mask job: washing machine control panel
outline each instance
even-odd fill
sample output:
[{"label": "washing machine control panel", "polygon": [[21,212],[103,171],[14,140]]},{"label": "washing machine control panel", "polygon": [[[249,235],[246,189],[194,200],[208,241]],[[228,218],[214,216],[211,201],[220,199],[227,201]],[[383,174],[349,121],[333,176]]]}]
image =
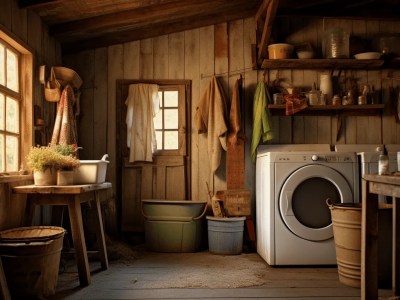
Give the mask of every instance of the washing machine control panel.
[{"label": "washing machine control panel", "polygon": [[338,154],[336,153],[329,154],[325,153],[313,153],[283,153],[277,154],[275,158],[275,162],[279,162],[283,163],[288,162],[319,162],[332,163],[355,162],[354,154],[352,155],[347,155],[343,153]]}]

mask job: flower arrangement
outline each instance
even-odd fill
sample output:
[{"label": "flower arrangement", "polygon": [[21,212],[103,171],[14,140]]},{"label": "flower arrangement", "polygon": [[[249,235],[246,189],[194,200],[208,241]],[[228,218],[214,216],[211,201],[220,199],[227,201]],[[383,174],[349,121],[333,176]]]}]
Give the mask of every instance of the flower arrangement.
[{"label": "flower arrangement", "polygon": [[79,159],[76,158],[76,152],[78,148],[74,145],[50,145],[48,146],[40,146],[32,147],[26,158],[27,166],[31,169],[35,171],[40,171],[44,172],[49,168],[53,168],[57,170],[72,170],[75,168],[79,167],[80,163]]}]

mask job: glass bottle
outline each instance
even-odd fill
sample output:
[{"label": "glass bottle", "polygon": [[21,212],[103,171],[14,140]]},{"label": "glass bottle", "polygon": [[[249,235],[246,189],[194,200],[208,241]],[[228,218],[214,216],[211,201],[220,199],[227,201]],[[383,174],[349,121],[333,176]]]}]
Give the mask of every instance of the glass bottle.
[{"label": "glass bottle", "polygon": [[389,174],[389,160],[386,148],[384,147],[383,146],[383,150],[379,156],[378,163],[378,174],[381,175]]}]

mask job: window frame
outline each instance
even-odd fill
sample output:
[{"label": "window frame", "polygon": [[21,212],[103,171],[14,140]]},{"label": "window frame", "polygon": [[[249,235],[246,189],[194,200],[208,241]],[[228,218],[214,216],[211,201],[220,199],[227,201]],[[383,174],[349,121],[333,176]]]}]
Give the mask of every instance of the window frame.
[{"label": "window frame", "polygon": [[[187,123],[186,116],[186,90],[184,85],[180,84],[175,85],[173,84],[159,84],[159,91],[178,91],[178,107],[177,105],[178,113],[178,129],[170,130],[163,127],[162,132],[174,131],[178,131],[178,149],[165,149],[157,150],[154,154],[154,156],[185,155],[186,155],[187,151],[186,146],[186,137],[187,139],[186,132]],[[163,141],[164,143],[164,136]]]},{"label": "window frame", "polygon": [[19,170],[15,172],[0,172],[0,174],[10,176],[2,176],[0,182],[12,181],[13,177],[18,180],[19,176],[21,175],[20,170],[24,171],[24,175],[26,173],[25,158],[33,144],[33,64],[34,66],[33,55],[34,51],[27,45],[12,33],[7,30],[4,26],[0,24],[0,38],[11,48],[19,54],[19,107],[20,111],[19,120]]}]

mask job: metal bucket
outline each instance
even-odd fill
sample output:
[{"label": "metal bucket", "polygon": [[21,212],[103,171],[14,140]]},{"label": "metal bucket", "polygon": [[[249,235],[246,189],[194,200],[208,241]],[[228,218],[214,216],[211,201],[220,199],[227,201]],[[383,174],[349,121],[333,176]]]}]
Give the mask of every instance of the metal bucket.
[{"label": "metal bucket", "polygon": [[328,198],[327,203],[330,209],[332,221],[334,237],[336,249],[336,256],[338,267],[339,281],[344,284],[353,287],[360,288],[361,282],[361,204],[345,203],[347,204],[332,204]]},{"label": "metal bucket", "polygon": [[244,222],[247,217],[231,217],[227,218],[219,217],[206,216],[208,224],[208,235],[209,251],[214,254],[237,255],[242,253],[243,244],[243,240]]}]

